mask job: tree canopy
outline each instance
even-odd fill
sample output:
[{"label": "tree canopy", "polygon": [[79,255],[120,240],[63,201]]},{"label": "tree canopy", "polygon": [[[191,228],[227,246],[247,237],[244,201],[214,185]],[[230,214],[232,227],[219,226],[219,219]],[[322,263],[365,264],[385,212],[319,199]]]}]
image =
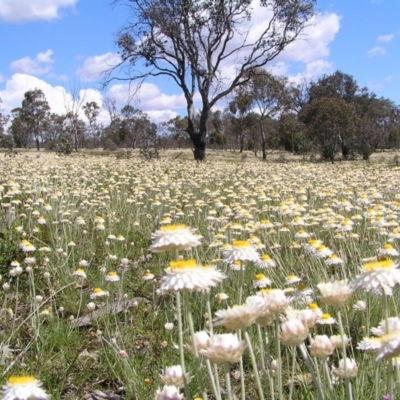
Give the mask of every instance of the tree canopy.
[{"label": "tree canopy", "polygon": [[[140,82],[149,77],[166,77],[172,79],[182,90],[186,99],[188,122],[186,130],[194,146],[194,157],[198,160],[204,160],[207,131],[207,123],[212,107],[231,92],[248,81],[254,69],[264,67],[300,36],[314,14],[314,0],[262,0],[257,11],[265,14],[265,23],[258,34],[251,30],[255,4],[248,0],[200,0],[196,1],[180,0],[115,0],[115,3],[123,2],[129,6],[131,18],[126,27],[121,30],[117,36],[117,43],[121,51],[122,62],[120,66],[126,66],[127,77],[122,79]],[[199,127],[195,126],[195,94],[200,94],[201,104]]]}]

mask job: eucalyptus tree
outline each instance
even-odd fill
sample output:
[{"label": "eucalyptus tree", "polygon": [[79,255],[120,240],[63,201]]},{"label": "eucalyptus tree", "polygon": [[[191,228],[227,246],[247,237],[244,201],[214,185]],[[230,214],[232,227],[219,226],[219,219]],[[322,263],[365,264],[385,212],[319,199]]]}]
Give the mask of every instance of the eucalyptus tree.
[{"label": "eucalyptus tree", "polygon": [[12,110],[14,117],[19,119],[15,124],[20,130],[19,134],[28,137],[22,138],[20,142],[26,145],[29,141],[30,136],[33,136],[38,152],[40,149],[40,145],[47,120],[50,114],[50,107],[42,90],[37,88],[36,89],[25,92],[21,107]]},{"label": "eucalyptus tree", "polygon": [[2,105],[3,102],[1,98],[0,99],[0,137],[5,134],[5,128],[10,118],[9,116],[4,114],[4,111]]},{"label": "eucalyptus tree", "polygon": [[[279,55],[287,46],[295,41],[304,31],[314,14],[314,5],[316,0],[262,0],[258,3],[248,0],[114,0],[115,3],[125,3],[130,10],[129,23],[118,33],[116,41],[120,49],[121,61],[119,67],[125,68],[126,77],[113,77],[110,70],[106,84],[115,79],[143,82],[147,78],[157,77],[172,80],[182,91],[186,100],[187,118],[186,131],[190,138],[194,148],[194,158],[202,161],[205,157],[207,130],[207,124],[212,107],[236,89],[248,81],[254,68],[264,67]],[[195,105],[196,95],[201,99],[199,128],[195,124]],[[257,17],[259,25],[253,28]],[[262,16],[265,20],[260,24]]]},{"label": "eucalyptus tree", "polygon": [[270,118],[274,118],[280,115],[284,110],[290,108],[290,97],[287,78],[278,77],[262,69],[255,71],[250,80],[248,86],[248,92],[252,100],[252,106],[258,114],[258,125],[262,148],[262,159],[266,161],[267,155],[267,139],[268,133],[266,127],[265,121]]},{"label": "eucalyptus tree", "polygon": [[97,142],[98,137],[96,137],[98,132],[96,121],[100,111],[100,107],[99,106],[95,101],[90,101],[92,102],[86,102],[82,107],[85,115],[88,120],[90,133],[93,139]]}]

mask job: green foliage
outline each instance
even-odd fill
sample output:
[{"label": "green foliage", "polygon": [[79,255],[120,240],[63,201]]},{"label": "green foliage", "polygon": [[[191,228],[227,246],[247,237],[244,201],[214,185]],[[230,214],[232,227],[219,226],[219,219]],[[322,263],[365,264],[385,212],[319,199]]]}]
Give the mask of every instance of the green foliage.
[{"label": "green foliage", "polygon": [[68,155],[72,153],[73,149],[73,142],[71,136],[66,134],[63,134],[58,138],[56,147],[56,151],[61,154]]},{"label": "green foliage", "polygon": [[105,150],[114,151],[118,149],[118,146],[110,139],[106,139],[104,143],[103,148]]}]

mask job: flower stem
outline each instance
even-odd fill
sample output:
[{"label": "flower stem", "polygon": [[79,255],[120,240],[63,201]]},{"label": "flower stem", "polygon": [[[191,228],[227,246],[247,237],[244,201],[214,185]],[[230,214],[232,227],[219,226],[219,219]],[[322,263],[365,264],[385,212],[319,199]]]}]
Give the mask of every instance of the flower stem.
[{"label": "flower stem", "polygon": [[304,343],[298,346],[306,363],[308,369],[312,377],[315,386],[316,386],[318,393],[318,398],[321,400],[325,399],[325,397],[320,385],[321,382],[317,379],[315,372],[309,358],[307,350]]},{"label": "flower stem", "polygon": [[342,356],[344,361],[345,373],[346,377],[345,380],[346,398],[350,400],[354,399],[353,398],[352,393],[351,383],[349,379],[347,377],[347,362],[346,348],[345,337],[342,319],[340,310],[339,309],[337,313],[338,319],[338,323],[340,331],[341,338],[342,344],[342,351],[343,355]]},{"label": "flower stem", "polygon": [[185,395],[188,400],[189,398],[189,392],[188,387],[185,376],[186,371],[185,362],[184,352],[183,341],[183,331],[182,320],[181,299],[180,292],[176,292],[177,311],[178,327],[178,340],[179,344],[180,362],[182,369],[183,374],[184,384]]},{"label": "flower stem", "polygon": [[227,395],[228,400],[233,400],[231,387],[230,376],[230,368],[229,363],[225,363],[225,375]]},{"label": "flower stem", "polygon": [[259,395],[259,399],[264,400],[264,397],[257,365],[255,358],[253,349],[251,341],[247,331],[244,332],[245,340],[249,350],[253,368],[253,370],[256,382],[257,388]]},{"label": "flower stem", "polygon": [[276,359],[278,364],[277,367],[278,392],[279,400],[283,400],[282,379],[282,372],[281,351],[279,336],[279,328],[280,330],[279,323],[279,317],[276,317],[275,321],[276,333],[276,341],[275,345],[276,355]]}]

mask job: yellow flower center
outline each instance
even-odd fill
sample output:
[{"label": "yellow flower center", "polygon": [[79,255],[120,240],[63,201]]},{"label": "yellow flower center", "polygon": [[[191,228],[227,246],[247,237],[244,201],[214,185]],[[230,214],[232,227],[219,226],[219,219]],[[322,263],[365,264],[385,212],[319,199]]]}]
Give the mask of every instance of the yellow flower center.
[{"label": "yellow flower center", "polygon": [[255,276],[256,280],[260,281],[266,278],[264,274],[260,273],[261,274],[258,274]]},{"label": "yellow flower center", "polygon": [[289,275],[288,277],[287,275],[287,280],[291,280],[297,278],[296,275]]},{"label": "yellow flower center", "polygon": [[308,287],[304,284],[300,284],[299,286],[298,284],[297,290],[302,291],[306,290],[307,288]]},{"label": "yellow flower center", "polygon": [[363,265],[363,269],[368,272],[379,271],[390,269],[394,269],[395,265],[392,259],[384,259],[379,261],[369,262]]},{"label": "yellow flower center", "polygon": [[169,225],[165,225],[161,227],[161,231],[166,232],[173,232],[187,228],[186,227],[186,225],[182,224],[173,224]]},{"label": "yellow flower center", "polygon": [[84,270],[81,268],[79,268],[75,271],[79,273],[84,273]]},{"label": "yellow flower center", "polygon": [[331,315],[328,313],[324,313],[323,315],[322,313],[321,319],[326,320],[327,320],[331,319]]},{"label": "yellow flower center", "polygon": [[251,246],[251,243],[249,241],[241,240],[237,240],[239,241],[234,241],[233,243],[233,247],[238,248],[246,248]]},{"label": "yellow flower center", "polygon": [[100,293],[104,291],[100,288],[94,288],[93,293]]},{"label": "yellow flower center", "polygon": [[169,270],[173,271],[176,270],[188,268],[195,268],[196,266],[196,260],[194,259],[190,259],[188,260],[183,260],[175,261],[171,261],[170,264]]},{"label": "yellow flower center", "polygon": [[8,383],[12,385],[22,385],[26,384],[33,383],[35,380],[34,376],[12,376],[8,379]]},{"label": "yellow flower center", "polygon": [[308,308],[312,310],[316,310],[320,308],[319,307],[316,303],[310,303],[308,306]]},{"label": "yellow flower center", "polygon": [[394,247],[390,244],[386,244],[382,247],[386,250],[392,250],[393,248]]},{"label": "yellow flower center", "polygon": [[265,261],[266,260],[270,260],[270,256],[268,254],[264,254],[261,256],[261,260]]},{"label": "yellow flower center", "polygon": [[117,273],[113,271],[111,272],[110,273],[109,271],[108,276],[113,277],[117,276]]}]

